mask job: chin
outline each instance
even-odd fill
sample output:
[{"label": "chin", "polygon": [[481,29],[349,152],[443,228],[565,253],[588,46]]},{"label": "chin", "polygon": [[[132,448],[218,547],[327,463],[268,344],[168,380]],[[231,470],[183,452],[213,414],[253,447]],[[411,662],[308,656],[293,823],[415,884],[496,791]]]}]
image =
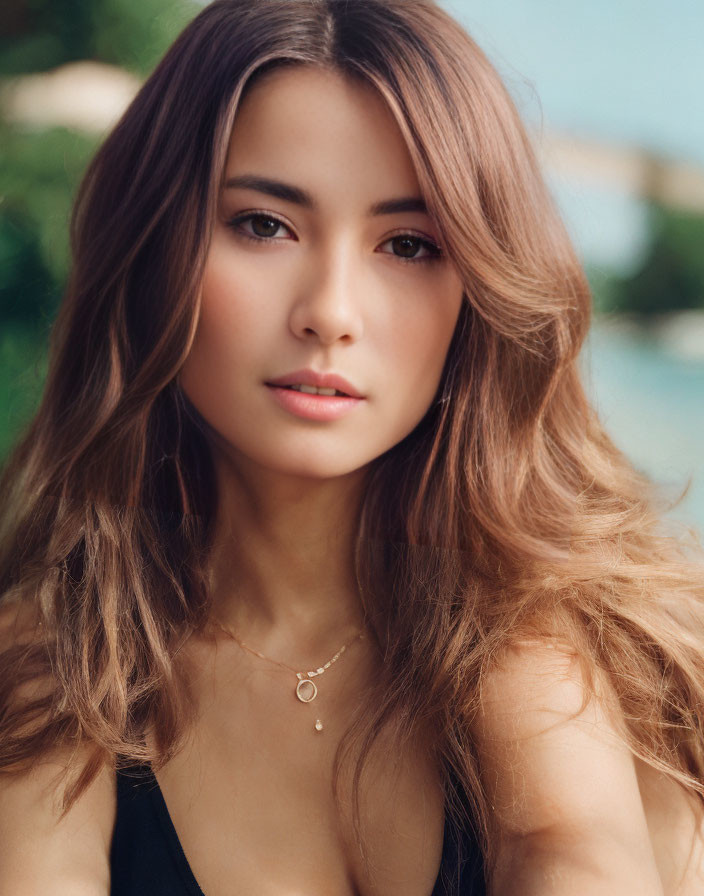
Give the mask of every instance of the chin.
[{"label": "chin", "polygon": [[283,476],[300,479],[322,481],[344,477],[358,472],[369,465],[370,460],[359,462],[352,461],[345,463],[339,459],[326,462],[319,459],[313,461],[309,459],[303,463],[290,463],[267,466],[271,471]]}]

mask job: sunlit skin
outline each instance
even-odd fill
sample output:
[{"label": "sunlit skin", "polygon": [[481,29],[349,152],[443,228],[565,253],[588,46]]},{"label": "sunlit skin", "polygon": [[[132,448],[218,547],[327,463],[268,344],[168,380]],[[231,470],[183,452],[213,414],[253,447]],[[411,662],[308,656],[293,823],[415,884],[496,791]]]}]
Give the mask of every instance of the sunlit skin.
[{"label": "sunlit skin", "polygon": [[[371,462],[407,436],[425,415],[435,396],[464,295],[458,271],[441,250],[438,227],[422,206],[420,187],[406,144],[389,108],[373,88],[320,69],[301,67],[267,74],[245,97],[235,118],[220,201],[202,287],[202,304],[194,343],[180,375],[181,387],[211,427],[221,500],[219,540],[222,550],[215,563],[215,597],[227,603],[219,611],[262,649],[291,662],[326,660],[318,651],[334,646],[359,622],[357,599],[352,586],[349,552],[364,476]],[[323,422],[303,419],[280,407],[265,382],[302,367],[343,375],[365,398],[341,419]],[[246,175],[282,182],[308,194],[312,208],[234,182]],[[373,205],[396,199],[411,199],[412,210],[370,215]]]},{"label": "sunlit skin", "polygon": [[[419,208],[420,189],[408,152],[390,112],[373,90],[316,69],[272,73],[248,94],[236,118],[203,286],[197,333],[179,382],[209,426],[220,495],[213,573],[214,616],[234,626],[245,640],[270,657],[304,670],[328,660],[362,621],[349,558],[357,513],[369,464],[412,431],[433,401],[463,298],[461,279],[447,258],[407,263],[408,234],[438,245],[434,222]],[[445,824],[444,780],[421,730],[405,750],[389,750],[383,730],[360,781],[362,837],[369,863],[363,862],[351,820],[349,779],[343,776],[340,803],[331,794],[333,756],[354,709],[379,662],[368,642],[358,644],[325,673],[312,706],[296,701],[291,672],[241,650],[232,641],[206,633],[190,640],[178,658],[193,660],[187,684],[197,708],[194,724],[158,773],[159,788],[199,891],[215,896],[237,893],[360,896],[428,896],[441,866]],[[497,858],[490,896],[699,896],[704,890],[704,844],[700,805],[671,779],[635,758],[623,735],[626,724],[612,680],[595,668],[596,699],[585,705],[583,669],[570,647],[551,641],[517,640],[483,679],[480,708],[467,735],[496,823]],[[4,777],[0,791],[0,839],[3,844],[3,892],[107,894],[111,887],[111,840],[116,818],[115,769],[109,761],[64,819],[55,792],[57,763],[37,762],[30,775]],[[365,398],[338,421],[305,421],[280,407],[265,382],[302,367],[342,374]],[[281,181],[309,195],[315,206],[309,207],[232,183],[245,175]],[[369,216],[374,204],[411,198],[416,209]],[[4,602],[0,630],[19,631],[12,604]],[[95,757],[70,742],[68,764]],[[153,731],[146,732],[151,749],[159,750]],[[318,714],[325,720],[320,732],[311,725]]]},{"label": "sunlit skin", "polygon": [[[390,111],[373,89],[318,70],[301,68],[273,73],[249,92],[236,118],[202,292],[202,305],[194,345],[181,374],[181,386],[210,426],[221,498],[213,578],[214,612],[264,655],[303,670],[327,661],[362,623],[349,552],[368,465],[414,430],[434,399],[463,299],[463,284],[449,259],[432,253],[440,238],[433,220],[419,206],[420,188],[406,145]],[[191,744],[159,773],[160,783],[203,890],[220,896],[234,867],[244,883],[265,878],[271,892],[288,892],[295,879],[297,892],[429,893],[440,863],[444,812],[441,781],[422,750],[403,757],[399,788],[391,784],[389,757],[376,767],[364,816],[365,829],[378,848],[372,885],[359,864],[345,809],[329,803],[330,758],[363,683],[379,666],[371,646],[359,643],[325,674],[312,714],[293,699],[291,674],[228,643],[225,651],[210,651],[207,641],[191,646],[201,713]],[[580,710],[583,682],[571,655],[531,642],[518,646],[484,686],[483,712],[473,731],[494,810],[508,834],[501,839],[494,894],[593,893],[595,881],[614,881],[598,892],[636,892],[656,896],[673,893],[694,837],[694,815],[676,786],[636,762],[618,734],[619,707],[604,684],[604,701]],[[304,367],[343,375],[365,398],[338,421],[303,420],[280,407],[265,382]],[[246,175],[280,181],[308,194],[311,207],[234,183]],[[300,821],[314,818],[315,871],[311,873],[300,839]],[[373,205],[400,198],[416,200],[415,209],[370,216]],[[313,733],[312,722],[318,713],[326,720],[323,737]],[[226,848],[213,850],[224,824]],[[700,891],[695,879],[682,896]],[[431,260],[405,261],[404,253]]]}]

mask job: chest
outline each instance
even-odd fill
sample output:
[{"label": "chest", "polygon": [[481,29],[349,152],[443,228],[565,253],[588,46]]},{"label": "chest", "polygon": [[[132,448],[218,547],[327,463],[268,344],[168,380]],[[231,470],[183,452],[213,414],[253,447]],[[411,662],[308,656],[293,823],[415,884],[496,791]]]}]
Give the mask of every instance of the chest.
[{"label": "chest", "polygon": [[[332,789],[334,756],[359,695],[363,670],[350,668],[350,675],[320,679],[317,697],[307,705],[295,698],[295,678],[276,668],[256,667],[233,651],[221,666],[202,663],[192,682],[199,712],[182,748],[156,775],[185,856],[205,896],[230,896],[233,892],[263,896],[305,893],[309,896],[397,896],[431,896],[441,863],[445,822],[443,791],[438,772],[419,744],[398,752],[379,742],[367,761],[360,783],[361,850],[353,825],[353,763],[343,766],[337,798]],[[320,718],[322,731],[314,726]]]}]

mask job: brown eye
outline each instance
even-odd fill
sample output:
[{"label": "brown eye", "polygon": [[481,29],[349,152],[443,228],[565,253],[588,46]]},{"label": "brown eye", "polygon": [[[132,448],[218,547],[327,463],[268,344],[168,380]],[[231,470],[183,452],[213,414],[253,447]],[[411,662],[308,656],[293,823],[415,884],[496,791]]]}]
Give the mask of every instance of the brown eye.
[{"label": "brown eye", "polygon": [[281,225],[278,220],[261,215],[255,215],[250,218],[252,229],[255,234],[260,237],[269,237],[273,236]]},{"label": "brown eye", "polygon": [[390,244],[392,248],[392,254],[400,260],[408,262],[427,262],[442,258],[442,251],[431,241],[407,232],[388,239],[385,245]]},{"label": "brown eye", "polygon": [[288,230],[287,226],[277,219],[267,214],[251,212],[247,214],[238,216],[228,222],[228,226],[239,235],[254,241],[272,241],[280,228]]},{"label": "brown eye", "polygon": [[422,245],[423,241],[419,237],[404,236],[400,236],[393,239],[394,247],[399,255],[409,258],[415,256]]}]

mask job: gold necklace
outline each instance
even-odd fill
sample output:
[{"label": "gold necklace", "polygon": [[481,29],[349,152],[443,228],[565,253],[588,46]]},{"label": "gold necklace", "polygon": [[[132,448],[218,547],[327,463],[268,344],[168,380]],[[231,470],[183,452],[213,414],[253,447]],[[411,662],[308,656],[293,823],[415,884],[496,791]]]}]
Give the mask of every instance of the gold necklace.
[{"label": "gold necklace", "polygon": [[[315,670],[311,670],[306,673],[298,671],[284,663],[270,658],[248,646],[232,631],[217,620],[213,620],[215,624],[242,648],[264,660],[273,663],[294,673],[297,679],[297,684],[295,690],[296,697],[303,703],[309,703],[314,700],[318,692],[317,686],[312,679],[324,673],[332,664],[336,662],[349,646],[356,641],[365,638],[364,632],[360,631],[329,660]],[[316,731],[323,731],[323,724],[320,719],[316,719],[314,727]]]}]

